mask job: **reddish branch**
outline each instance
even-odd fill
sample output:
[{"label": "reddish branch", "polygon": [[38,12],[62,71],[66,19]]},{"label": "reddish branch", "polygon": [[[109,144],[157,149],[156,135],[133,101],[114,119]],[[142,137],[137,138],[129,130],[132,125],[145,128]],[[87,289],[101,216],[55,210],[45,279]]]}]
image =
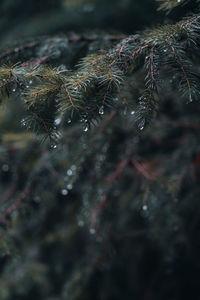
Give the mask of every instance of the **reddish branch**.
[{"label": "reddish branch", "polygon": [[32,48],[36,46],[40,43],[42,42],[40,41],[36,41],[34,42],[33,42],[26,44],[20,46],[13,49],[10,49],[0,55],[0,59],[2,59],[6,57],[7,56],[21,52],[26,49],[28,48]]},{"label": "reddish branch", "polygon": [[112,173],[106,177],[106,181],[107,181],[112,184],[117,177],[119,177],[124,170],[128,163],[129,159],[127,157],[126,159],[118,164],[116,170]]},{"label": "reddish branch", "polygon": [[102,210],[107,204],[107,197],[105,194],[102,198],[102,199],[96,207],[92,210],[91,217],[90,228],[95,228],[98,218]]},{"label": "reddish branch", "polygon": [[140,173],[146,178],[150,180],[152,180],[156,179],[156,178],[158,174],[158,172],[152,172],[151,167],[152,166],[148,163],[142,163],[137,160],[133,158],[131,160],[132,163],[139,173]]}]

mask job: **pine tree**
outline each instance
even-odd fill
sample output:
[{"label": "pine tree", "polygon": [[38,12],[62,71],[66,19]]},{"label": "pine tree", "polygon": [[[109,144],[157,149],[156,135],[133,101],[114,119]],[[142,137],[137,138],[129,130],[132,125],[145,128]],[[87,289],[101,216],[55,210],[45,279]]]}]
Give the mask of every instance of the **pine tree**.
[{"label": "pine tree", "polygon": [[[1,194],[0,221],[0,300],[46,299],[51,300],[105,300],[132,299],[151,300],[155,299],[170,300],[199,299],[199,230],[200,166],[199,124],[200,72],[200,17],[198,0],[121,1],[88,0],[31,1],[23,11],[24,0],[3,0],[0,15],[8,14],[6,19],[2,18],[2,24],[6,31],[1,30],[0,74],[1,116],[0,188]],[[13,43],[13,38],[21,32],[22,38]],[[27,21],[27,17],[33,16],[32,20]],[[10,25],[11,19],[16,28]],[[43,28],[46,35],[41,35]]]}]

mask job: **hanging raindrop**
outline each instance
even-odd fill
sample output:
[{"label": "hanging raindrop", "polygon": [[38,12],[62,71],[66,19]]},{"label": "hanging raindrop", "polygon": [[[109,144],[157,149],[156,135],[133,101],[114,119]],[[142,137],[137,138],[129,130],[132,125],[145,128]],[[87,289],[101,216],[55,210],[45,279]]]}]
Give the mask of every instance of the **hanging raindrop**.
[{"label": "hanging raindrop", "polygon": [[75,171],[76,170],[76,166],[74,165],[72,165],[71,168],[71,170]]},{"label": "hanging raindrop", "polygon": [[187,102],[191,103],[193,101],[191,93],[189,93],[189,101]]},{"label": "hanging raindrop", "polygon": [[72,170],[70,169],[67,170],[67,175],[70,176],[72,175]]},{"label": "hanging raindrop", "polygon": [[141,132],[144,128],[145,124],[145,120],[144,119],[142,120],[141,121],[138,125],[139,130],[141,130]]},{"label": "hanging raindrop", "polygon": [[84,221],[82,220],[78,220],[78,226],[83,227],[84,225]]},{"label": "hanging raindrop", "polygon": [[24,118],[22,118],[21,122],[21,126],[26,126],[26,122]]},{"label": "hanging raindrop", "polygon": [[90,234],[92,234],[92,235],[96,233],[96,230],[94,228],[90,228],[89,232],[90,230]]},{"label": "hanging raindrop", "polygon": [[65,196],[68,194],[68,190],[66,189],[62,189],[61,192],[62,195]]},{"label": "hanging raindrop", "polygon": [[6,164],[3,164],[2,169],[3,172],[8,172],[9,168],[10,167]]},{"label": "hanging raindrop", "polygon": [[57,147],[58,146],[54,143],[49,146],[53,149],[56,149]]},{"label": "hanging raindrop", "polygon": [[86,132],[89,130],[89,125],[86,123],[83,128],[83,131]]},{"label": "hanging raindrop", "polygon": [[67,186],[68,191],[69,190],[73,190],[71,189],[73,188],[71,183],[70,182]]},{"label": "hanging raindrop", "polygon": [[147,205],[143,205],[142,208],[143,211],[147,211],[148,210],[148,206]]},{"label": "hanging raindrop", "polygon": [[99,114],[103,115],[104,113],[104,107],[102,105],[99,109]]},{"label": "hanging raindrop", "polygon": [[59,125],[61,122],[61,117],[57,117],[59,118],[55,119],[55,123],[54,121],[55,125]]},{"label": "hanging raindrop", "polygon": [[37,195],[33,198],[33,201],[36,203],[40,203],[41,202],[41,198]]}]

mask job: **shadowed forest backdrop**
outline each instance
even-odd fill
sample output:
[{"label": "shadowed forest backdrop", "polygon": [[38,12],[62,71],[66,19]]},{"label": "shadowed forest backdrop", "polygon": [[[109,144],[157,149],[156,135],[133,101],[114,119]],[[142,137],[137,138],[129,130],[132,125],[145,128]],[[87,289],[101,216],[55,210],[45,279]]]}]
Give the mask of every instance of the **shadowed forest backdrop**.
[{"label": "shadowed forest backdrop", "polygon": [[200,84],[200,17],[198,0],[158,1],[148,0],[2,0],[0,6],[0,224],[0,300],[122,300],[195,300],[200,298],[200,234],[200,146],[199,142]]}]

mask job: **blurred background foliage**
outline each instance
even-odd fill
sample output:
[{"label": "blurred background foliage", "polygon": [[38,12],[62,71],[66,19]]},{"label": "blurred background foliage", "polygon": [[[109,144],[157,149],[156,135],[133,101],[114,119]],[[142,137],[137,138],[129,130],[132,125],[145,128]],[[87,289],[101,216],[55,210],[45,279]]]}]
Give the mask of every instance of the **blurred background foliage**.
[{"label": "blurred background foliage", "polygon": [[[0,300],[7,300],[116,300],[121,299],[156,300],[181,300],[188,299],[195,300],[199,298],[200,244],[199,232],[200,224],[200,186],[199,102],[187,104],[182,101],[177,101],[178,96],[174,90],[163,96],[161,110],[154,124],[143,132],[139,132],[134,126],[133,118],[134,112],[126,107],[102,117],[97,126],[87,130],[78,122],[67,119],[58,144],[53,146],[48,140],[42,143],[35,133],[29,133],[23,125],[25,112],[18,93],[13,94],[6,105],[7,97],[1,96],[2,105],[0,112],[0,223]],[[0,40],[2,49],[36,38],[66,34],[74,37],[80,34],[97,34],[101,37],[109,33],[128,35],[161,23],[173,23],[192,8],[196,8],[196,2],[191,1],[184,6],[176,9],[165,18],[163,13],[157,11],[158,5],[152,0],[42,0],[2,0],[0,6]],[[52,65],[57,66],[64,62],[71,67],[84,55],[102,47],[102,38],[91,42],[79,41],[68,48],[68,57],[63,59],[62,55],[54,58]],[[112,44],[107,41],[107,48]],[[25,57],[18,57],[21,62]]]},{"label": "blurred background foliage", "polygon": [[125,0],[111,0],[107,1],[103,0],[84,1],[56,0],[47,0],[41,1],[37,0],[33,1],[15,0],[3,0],[1,6],[1,10],[0,14],[1,18],[1,28],[0,32],[1,36],[1,40],[9,43],[13,39],[18,39],[38,35],[59,33],[74,30],[84,32],[89,29],[94,30],[111,30],[120,31],[124,33],[132,33],[137,29],[141,29],[155,21],[155,5],[154,1],[148,0],[137,1]]}]

